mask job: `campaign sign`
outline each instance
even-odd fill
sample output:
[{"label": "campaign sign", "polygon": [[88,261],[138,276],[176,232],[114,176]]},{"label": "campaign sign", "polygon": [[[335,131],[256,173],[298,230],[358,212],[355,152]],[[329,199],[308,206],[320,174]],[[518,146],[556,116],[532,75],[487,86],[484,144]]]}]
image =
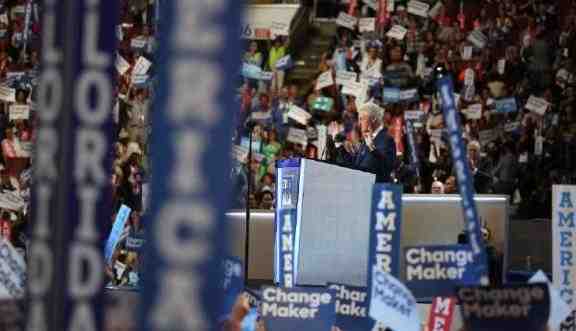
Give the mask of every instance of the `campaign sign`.
[{"label": "campaign sign", "polygon": [[19,254],[9,241],[0,236],[0,300],[9,299],[23,299],[25,295],[26,283],[26,264],[24,260],[24,257]]},{"label": "campaign sign", "polygon": [[475,277],[483,282],[488,282],[487,273],[487,263],[486,255],[476,203],[474,200],[474,189],[465,146],[462,137],[462,132],[458,118],[458,114],[454,97],[453,79],[449,76],[444,76],[437,80],[436,85],[439,92],[442,105],[444,122],[447,130],[453,162],[453,168],[455,169],[461,201],[465,224],[474,257],[474,262],[473,267],[475,271]]},{"label": "campaign sign", "polygon": [[438,245],[436,246],[412,246],[404,248],[404,252],[405,284],[419,300],[425,300],[435,297],[448,297],[453,295],[455,287],[463,284],[474,285],[466,282],[469,276],[467,274],[468,270],[473,270],[470,266],[473,262],[473,255],[468,246],[462,245]]},{"label": "campaign sign", "polygon": [[402,204],[402,186],[385,183],[374,185],[372,199],[372,205],[368,260],[368,285],[372,280],[373,270],[377,270],[388,273],[394,276],[398,276],[400,269],[400,247]]},{"label": "campaign sign", "polygon": [[516,112],[518,108],[517,106],[516,99],[515,97],[511,97],[507,98],[495,100],[495,108],[494,112],[499,113],[507,113]]},{"label": "campaign sign", "polygon": [[341,331],[370,331],[374,328],[375,322],[368,314],[369,306],[369,299],[366,287],[358,287],[339,284],[328,284],[328,288],[334,291],[336,297],[335,301],[336,319],[334,326],[338,327]]},{"label": "campaign sign", "polygon": [[39,84],[37,92],[38,110],[37,146],[34,157],[34,184],[31,204],[33,216],[28,264],[29,268],[27,330],[101,330],[103,325],[103,304],[104,284],[103,241],[112,212],[109,181],[112,162],[109,151],[113,144],[112,139],[115,78],[116,30],[119,7],[117,3],[101,0],[62,0],[44,2],[41,11],[42,31]]},{"label": "campaign sign", "polygon": [[549,315],[550,303],[549,299],[548,288],[546,284],[516,284],[497,287],[465,287],[457,289],[457,296],[460,304],[461,314],[468,331],[501,331],[520,330],[545,331]]},{"label": "campaign sign", "polygon": [[238,35],[244,1],[230,1],[197,0],[193,1],[160,1],[162,15],[158,33],[159,38],[157,83],[153,109],[151,122],[153,135],[152,154],[155,174],[151,182],[151,206],[147,225],[143,281],[145,285],[140,312],[138,330],[148,331],[153,330],[211,330],[215,328],[223,299],[221,263],[227,244],[225,211],[229,201],[230,152],[232,143],[233,118],[226,115],[227,110],[239,107],[235,97],[235,78],[240,69],[241,40]]},{"label": "campaign sign", "polygon": [[393,104],[391,103],[396,103],[400,101],[401,90],[399,88],[391,87],[384,87],[383,90],[383,99],[384,103]]},{"label": "campaign sign", "polygon": [[264,287],[262,294],[262,299],[261,312],[267,330],[280,331],[308,330],[321,331],[331,331],[335,321],[335,296],[333,291],[323,288],[294,288]]},{"label": "campaign sign", "polygon": [[[558,289],[563,300],[574,310],[576,306],[574,289],[576,285],[574,280],[576,276],[576,258],[573,251],[574,239],[576,236],[575,215],[576,211],[576,186],[562,185],[553,185],[552,210],[552,244],[553,266],[553,280],[554,284]],[[563,328],[573,330],[567,324],[574,325],[574,317],[570,322],[567,321],[563,324]]]},{"label": "campaign sign", "polygon": [[221,319],[230,313],[238,297],[243,292],[244,286],[243,263],[238,257],[229,257],[222,260],[222,266],[223,275],[222,284],[222,288],[224,295],[224,299],[222,306]]},{"label": "campaign sign", "polygon": [[112,261],[112,257],[117,245],[124,230],[126,224],[129,218],[131,210],[128,206],[122,205],[116,216],[112,229],[108,237],[105,247],[104,255],[106,263],[110,264]]},{"label": "campaign sign", "polygon": [[408,142],[410,150],[410,161],[413,168],[415,169],[417,177],[420,177],[420,164],[417,147],[415,139],[415,130],[414,125],[415,119],[408,119],[408,116],[413,115],[408,111],[404,112],[405,118],[405,126],[407,137]]},{"label": "campaign sign", "polygon": [[370,301],[369,316],[393,330],[414,331],[421,331],[420,316],[417,302],[411,292],[398,279],[387,273],[374,269],[369,285],[370,297]]},{"label": "campaign sign", "polygon": [[430,331],[450,331],[454,313],[456,303],[456,299],[451,297],[437,297],[432,300],[432,304],[429,312],[428,329]]},{"label": "campaign sign", "polygon": [[548,323],[550,330],[558,330],[563,322],[571,315],[572,311],[571,307],[562,299],[560,293],[554,285],[550,283],[548,278],[545,273],[540,270],[529,279],[528,283],[544,283],[548,285],[548,289],[550,298],[550,314],[549,318]]},{"label": "campaign sign", "polygon": [[274,280],[279,286],[288,288],[294,286],[295,274],[295,260],[297,247],[295,247],[295,234],[297,222],[297,209],[299,189],[299,159],[280,160],[277,164],[277,182],[275,222],[275,249]]}]

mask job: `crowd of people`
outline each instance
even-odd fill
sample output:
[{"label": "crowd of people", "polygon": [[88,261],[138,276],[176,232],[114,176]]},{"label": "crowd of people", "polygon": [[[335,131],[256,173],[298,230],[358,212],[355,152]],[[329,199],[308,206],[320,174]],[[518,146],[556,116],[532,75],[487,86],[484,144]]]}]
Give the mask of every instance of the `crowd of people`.
[{"label": "crowd of people", "polygon": [[[275,160],[292,157],[304,157],[337,162],[340,149],[353,156],[366,144],[359,119],[359,110],[367,104],[374,104],[385,110],[382,125],[395,143],[396,155],[389,180],[403,184],[405,193],[457,193],[456,181],[444,128],[441,103],[437,96],[433,69],[441,65],[453,77],[458,108],[476,193],[508,194],[521,216],[550,217],[551,184],[574,183],[576,179],[576,117],[574,111],[574,49],[576,6],[568,2],[525,1],[505,0],[501,1],[478,1],[477,5],[454,1],[420,1],[428,6],[428,13],[423,15],[408,1],[396,1],[394,6],[382,10],[371,1],[333,2],[320,9],[348,19],[336,19],[337,31],[330,50],[323,54],[315,80],[305,86],[290,84],[290,66],[279,67],[276,62],[290,52],[282,35],[268,42],[249,41],[243,58],[244,67],[239,95],[241,105],[237,118],[234,158],[238,161],[234,171],[236,207],[244,206],[248,184],[247,154],[250,129],[253,134],[251,169],[253,175],[249,199],[250,207],[268,209],[274,205]],[[254,65],[261,69],[261,76],[254,75]]]},{"label": "crowd of people", "polygon": [[116,64],[117,74],[117,95],[114,110],[115,132],[114,157],[111,182],[112,186],[113,214],[109,223],[112,228],[122,206],[128,207],[130,211],[121,235],[117,240],[112,258],[108,263],[106,270],[112,286],[138,287],[139,273],[142,257],[141,250],[144,244],[144,223],[142,219],[147,207],[148,183],[150,174],[149,149],[151,99],[153,90],[155,37],[158,19],[157,1],[122,0],[120,4],[120,23],[117,30],[118,42],[118,52]]},{"label": "crowd of people", "polygon": [[1,146],[0,169],[0,234],[4,240],[8,240],[23,256],[28,242],[26,228],[30,218],[30,204],[31,162],[37,115],[35,95],[39,65],[39,43],[40,39],[39,6],[38,1],[0,0],[0,138]]}]

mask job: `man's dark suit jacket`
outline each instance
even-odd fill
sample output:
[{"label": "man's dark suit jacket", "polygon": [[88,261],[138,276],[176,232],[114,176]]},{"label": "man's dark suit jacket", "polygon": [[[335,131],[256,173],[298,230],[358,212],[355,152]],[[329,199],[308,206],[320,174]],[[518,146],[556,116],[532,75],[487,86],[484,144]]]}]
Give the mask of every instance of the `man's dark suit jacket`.
[{"label": "man's dark suit jacket", "polygon": [[373,140],[375,148],[372,152],[365,144],[362,144],[358,153],[354,154],[350,154],[345,151],[343,147],[339,148],[336,162],[345,166],[376,174],[376,182],[380,183],[385,182],[390,182],[391,178],[391,172],[393,171],[396,160],[396,148],[394,140],[388,133],[386,128],[383,128]]}]

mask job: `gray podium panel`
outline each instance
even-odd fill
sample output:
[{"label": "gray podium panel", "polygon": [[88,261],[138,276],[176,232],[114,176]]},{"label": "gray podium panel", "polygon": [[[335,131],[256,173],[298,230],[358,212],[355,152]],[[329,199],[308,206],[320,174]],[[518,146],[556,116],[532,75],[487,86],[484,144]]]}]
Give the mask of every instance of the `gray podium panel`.
[{"label": "gray podium panel", "polygon": [[[401,247],[412,245],[443,244],[453,244],[464,227],[459,196],[443,195],[403,195],[403,213]],[[272,282],[273,277],[274,247],[274,211],[259,211],[253,213],[251,230],[249,275],[249,279]],[[507,253],[506,240],[508,233],[508,198],[503,196],[479,195],[476,200],[480,216],[486,222],[493,235],[493,243],[499,253]],[[230,222],[231,248],[232,254],[240,257],[244,256],[244,211],[232,211],[226,214]],[[354,270],[345,266],[341,272],[350,272],[350,276],[355,276],[357,270],[366,270],[368,235],[368,228],[366,224],[366,236],[357,238],[350,252],[352,259],[364,260],[364,266]],[[350,229],[360,225],[351,223],[349,227],[339,231],[336,238],[342,238],[351,233]],[[331,254],[331,249],[321,249],[318,254]],[[321,265],[325,269],[334,271],[334,266],[328,265]],[[508,270],[506,258],[504,264],[504,270]],[[364,223],[369,224],[368,215]]]},{"label": "gray podium panel", "polygon": [[373,185],[375,181],[375,175],[311,160],[302,160],[301,171],[299,206],[300,213],[298,219],[296,243],[298,249],[295,262],[296,285],[325,285],[328,281],[358,286],[364,285],[368,258],[367,254],[357,254],[368,251],[371,201]]}]

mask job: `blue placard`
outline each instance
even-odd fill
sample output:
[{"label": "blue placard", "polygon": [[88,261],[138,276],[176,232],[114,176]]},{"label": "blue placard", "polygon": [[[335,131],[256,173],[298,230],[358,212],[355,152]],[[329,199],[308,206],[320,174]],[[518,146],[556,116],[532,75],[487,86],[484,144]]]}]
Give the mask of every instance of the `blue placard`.
[{"label": "blue placard", "polygon": [[510,98],[498,99],[500,100],[495,100],[495,108],[494,112],[499,113],[507,113],[516,112],[517,110],[517,105],[516,98],[514,97],[508,97]]},{"label": "blue placard", "polygon": [[42,10],[42,38],[41,67],[37,94],[38,108],[38,135],[34,167],[33,228],[29,255],[30,267],[28,324],[26,329],[59,330],[103,330],[103,298],[105,277],[103,273],[103,242],[112,213],[109,182],[112,159],[109,151],[112,146],[114,89],[115,85],[115,56],[117,49],[115,34],[119,8],[117,3],[101,0],[62,0],[44,2]]},{"label": "blue placard", "polygon": [[323,288],[293,288],[265,287],[262,293],[262,301],[261,312],[267,330],[282,331],[306,330],[323,331],[331,331],[333,325],[335,320],[335,303],[333,291]]},{"label": "blue placard", "polygon": [[282,287],[290,287],[294,286],[297,249],[296,244],[297,208],[299,196],[300,167],[300,163],[298,159],[287,160],[279,161],[277,165],[277,176],[275,226],[275,258],[274,277],[275,283]]},{"label": "blue placard", "polygon": [[469,267],[473,262],[473,255],[468,245],[437,245],[435,246],[410,246],[404,248],[404,266],[405,284],[412,292],[417,299],[422,300],[429,300],[435,297],[448,297],[452,296],[456,287],[464,285],[480,285],[468,283],[469,275],[467,273],[474,269]]},{"label": "blue placard", "polygon": [[222,262],[222,270],[223,272],[222,287],[224,294],[224,299],[220,316],[221,316],[220,320],[225,319],[232,311],[232,309],[238,297],[243,292],[244,286],[243,263],[238,257],[227,257]]},{"label": "blue placard", "polygon": [[239,105],[235,98],[235,83],[241,62],[241,42],[238,34],[244,1],[226,1],[197,0],[193,1],[160,1],[161,18],[158,26],[157,85],[152,116],[152,165],[156,176],[152,176],[150,216],[146,230],[145,264],[143,282],[146,289],[139,316],[139,330],[149,331],[154,330],[211,330],[216,327],[223,300],[221,262],[227,244],[225,211],[229,205],[230,173],[230,152],[232,140],[233,117],[227,115],[230,109],[237,109]]},{"label": "blue placard", "polygon": [[463,141],[459,118],[454,98],[453,83],[450,76],[445,76],[437,80],[436,84],[442,105],[444,121],[449,139],[453,162],[453,167],[456,173],[458,186],[461,197],[462,208],[465,222],[465,226],[474,257],[473,272],[476,278],[484,283],[488,282],[486,253],[477,208],[474,199],[474,189],[465,146]]},{"label": "blue placard", "polygon": [[328,284],[328,288],[334,291],[335,295],[335,302],[336,320],[334,325],[343,331],[370,331],[374,328],[375,322],[369,315],[369,301],[367,289],[366,287],[360,287],[337,284]]},{"label": "blue placard", "polygon": [[400,94],[401,92],[399,88],[391,87],[384,87],[383,90],[383,99],[384,103],[396,103],[400,101]]},{"label": "blue placard", "polygon": [[130,215],[131,210],[128,206],[122,205],[116,216],[112,229],[109,235],[105,246],[104,255],[106,263],[111,264],[114,251],[120,239]]},{"label": "blue placard", "polygon": [[397,277],[399,276],[400,268],[400,244],[401,228],[402,206],[402,186],[393,184],[375,184],[373,189],[371,218],[368,260],[368,284],[370,284],[374,268]]},{"label": "blue placard", "polygon": [[413,120],[409,119],[405,119],[406,133],[410,151],[410,159],[412,167],[415,171],[418,178],[420,178],[420,163],[418,155],[418,152],[414,135],[415,131],[414,127]]},{"label": "blue placard", "polygon": [[499,287],[465,287],[458,289],[456,293],[460,305],[461,315],[467,330],[476,331],[495,331],[526,330],[543,331],[547,330],[547,324],[550,311],[550,302],[547,283],[538,284],[510,284]]}]

